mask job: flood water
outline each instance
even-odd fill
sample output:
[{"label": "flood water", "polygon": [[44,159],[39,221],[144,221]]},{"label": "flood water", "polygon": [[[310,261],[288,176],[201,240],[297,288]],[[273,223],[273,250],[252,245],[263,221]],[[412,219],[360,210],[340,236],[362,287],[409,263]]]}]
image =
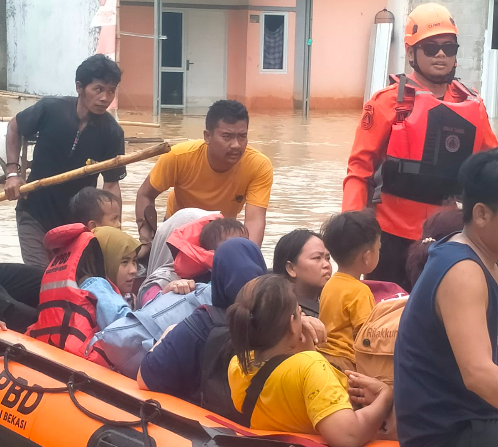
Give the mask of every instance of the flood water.
[{"label": "flood water", "polygon": [[[274,247],[279,238],[293,229],[302,227],[318,230],[322,222],[333,213],[340,211],[342,196],[342,181],[346,172],[346,166],[360,112],[354,111],[328,113],[312,112],[309,120],[304,121],[300,113],[271,111],[267,113],[250,113],[249,143],[269,157],[274,165],[274,182],[268,211],[265,237],[262,249],[267,262],[270,267]],[[124,127],[125,137],[161,137],[172,140],[201,138],[204,127],[204,115],[184,115],[180,113],[163,112],[160,118],[161,128],[150,128],[130,126]],[[137,237],[134,209],[137,190],[153,166],[156,159],[151,159],[127,166],[128,176],[120,183],[123,199],[123,229]],[[16,231],[14,203],[0,202],[0,262],[22,262]],[[11,116],[31,104],[30,100],[0,100],[0,116]],[[123,120],[150,122],[152,117],[136,112],[120,112],[118,117]],[[164,214],[168,193],[163,193],[156,201],[156,208],[160,216]],[[127,144],[127,153],[148,146],[143,144]],[[498,128],[496,120],[493,127]]]}]

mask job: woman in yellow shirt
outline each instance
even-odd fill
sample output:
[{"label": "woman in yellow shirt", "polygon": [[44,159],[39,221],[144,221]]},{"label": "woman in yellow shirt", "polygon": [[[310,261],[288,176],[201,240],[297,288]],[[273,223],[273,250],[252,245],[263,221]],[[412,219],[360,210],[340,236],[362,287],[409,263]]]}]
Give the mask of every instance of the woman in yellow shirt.
[{"label": "woman in yellow shirt", "polygon": [[244,414],[250,422],[250,428],[299,433],[320,434],[330,446],[344,446],[359,447],[373,438],[392,406],[392,391],[380,381],[352,372],[349,377],[351,400],[366,406],[357,411],[353,411],[347,389],[348,381],[345,375],[330,365],[321,354],[314,352],[313,347],[303,343],[304,338],[300,310],[291,282],[279,275],[265,275],[250,282],[239,292],[235,304],[228,309],[227,315],[233,345],[236,355],[231,361],[228,374],[232,397],[236,409]]}]

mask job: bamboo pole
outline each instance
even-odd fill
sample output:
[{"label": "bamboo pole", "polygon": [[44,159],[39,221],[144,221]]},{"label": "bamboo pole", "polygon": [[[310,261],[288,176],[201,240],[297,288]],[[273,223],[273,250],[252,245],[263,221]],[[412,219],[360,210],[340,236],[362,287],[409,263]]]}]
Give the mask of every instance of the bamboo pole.
[{"label": "bamboo pole", "polygon": [[[160,124],[158,123],[144,122],[133,121],[129,121],[117,120],[117,123],[122,126],[129,126],[148,127],[159,128]],[[12,119],[12,117],[0,117],[0,122],[10,122]]]},{"label": "bamboo pole", "polygon": [[161,124],[157,123],[144,122],[126,121],[119,120],[116,122],[122,126],[131,126],[148,127],[159,128]]},{"label": "bamboo pole", "polygon": [[18,92],[12,91],[0,90],[0,96],[3,97],[12,97],[18,99],[18,98],[35,99],[39,99],[40,97],[39,95],[35,95]]},{"label": "bamboo pole", "polygon": [[[19,188],[22,195],[45,187],[60,184],[72,180],[113,169],[117,167],[126,165],[166,153],[170,151],[170,147],[168,143],[164,142],[146,149],[125,155],[119,155],[112,159],[97,163],[92,164],[54,176],[38,180],[24,185]],[[6,195],[4,191],[0,195],[0,202],[6,200]]]}]

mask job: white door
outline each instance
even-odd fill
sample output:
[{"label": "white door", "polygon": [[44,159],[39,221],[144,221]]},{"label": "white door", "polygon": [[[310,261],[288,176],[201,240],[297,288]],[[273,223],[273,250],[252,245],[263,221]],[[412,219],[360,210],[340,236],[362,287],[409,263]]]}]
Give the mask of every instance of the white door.
[{"label": "white door", "polygon": [[227,57],[227,11],[215,10],[189,9],[187,15],[186,93],[187,108],[203,108],[208,107],[214,102],[221,99],[226,99]]}]

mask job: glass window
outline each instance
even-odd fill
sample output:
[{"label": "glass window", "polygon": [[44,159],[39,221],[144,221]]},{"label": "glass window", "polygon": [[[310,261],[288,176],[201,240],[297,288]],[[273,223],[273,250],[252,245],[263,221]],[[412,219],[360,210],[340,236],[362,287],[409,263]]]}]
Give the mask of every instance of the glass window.
[{"label": "glass window", "polygon": [[262,18],[262,71],[286,71],[287,55],[287,14],[263,13]]},{"label": "glass window", "polygon": [[184,72],[161,72],[161,105],[167,106],[176,105],[183,105],[183,80]]},{"label": "glass window", "polygon": [[183,24],[183,14],[174,12],[163,12],[162,19],[162,35],[168,38],[162,41],[162,57],[161,66],[167,68],[182,68],[182,62],[183,42],[182,38],[183,32],[182,28]]}]

